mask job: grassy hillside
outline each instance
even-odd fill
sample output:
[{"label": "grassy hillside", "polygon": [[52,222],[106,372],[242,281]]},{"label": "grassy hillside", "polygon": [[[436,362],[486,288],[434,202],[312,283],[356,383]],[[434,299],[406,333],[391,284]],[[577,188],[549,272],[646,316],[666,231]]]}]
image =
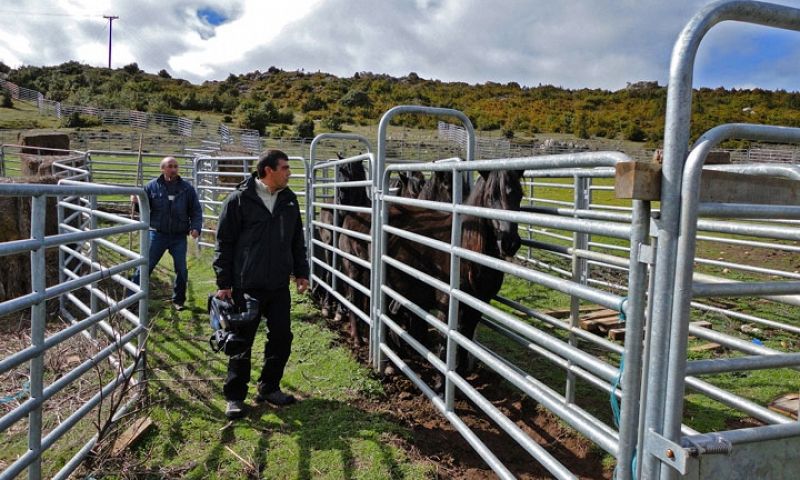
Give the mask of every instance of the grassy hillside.
[{"label": "grassy hillside", "polygon": [[[522,86],[514,82],[503,84],[491,82],[476,85],[422,79],[413,72],[401,78],[367,72],[356,73],[353,77],[343,78],[320,72],[283,71],[274,67],[237,76],[232,74],[225,81],[207,81],[200,85],[173,78],[164,70],[155,75],[141,71],[135,63],[113,70],[91,67],[73,61],[52,67],[22,67],[8,72],[8,79],[21,86],[43,92],[47,98],[67,103],[185,115],[190,118],[212,119],[278,136],[289,131],[302,134],[303,120],[315,120],[318,131],[338,131],[345,125],[374,125],[384,111],[398,104],[417,104],[458,109],[466,113],[480,131],[500,130],[505,137],[529,137],[541,132],[571,134],[581,138],[626,139],[656,145],[662,140],[667,89],[652,82],[639,82],[619,91],[592,89],[569,90],[550,85]],[[783,91],[704,89],[695,91],[692,133],[695,137],[718,123],[745,122],[800,127],[800,93]],[[417,116],[399,117],[397,123],[410,127],[432,127],[434,120]]]}]

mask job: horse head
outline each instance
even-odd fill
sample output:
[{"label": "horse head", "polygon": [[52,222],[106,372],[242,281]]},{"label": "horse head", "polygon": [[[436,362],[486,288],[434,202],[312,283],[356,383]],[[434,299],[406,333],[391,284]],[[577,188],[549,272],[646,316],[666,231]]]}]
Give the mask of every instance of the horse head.
[{"label": "horse head", "polygon": [[402,197],[411,198],[418,198],[426,182],[424,174],[419,171],[413,171],[408,173],[404,172],[398,172],[398,189],[399,187],[398,195]]},{"label": "horse head", "polygon": [[[523,193],[521,183],[523,171],[504,170],[480,171],[481,177],[477,182],[468,202],[473,205],[500,210],[519,211]],[[494,236],[499,255],[503,257],[512,257],[520,249],[521,241],[518,231],[518,224],[514,222],[493,218],[484,220],[491,225],[490,233]]]},{"label": "horse head", "polygon": [[[339,187],[337,193],[337,203],[342,205],[361,206],[369,206],[371,202],[367,193],[366,187]],[[338,168],[340,180],[345,182],[360,181],[366,180],[366,172],[362,162],[357,161],[345,163]]]},{"label": "horse head", "polygon": [[[452,181],[453,175],[451,171],[434,171],[428,181],[424,183],[418,198],[424,200],[430,200],[444,202],[452,202],[453,183]],[[464,198],[469,196],[471,188],[466,175],[459,174],[462,178],[462,194]]]}]

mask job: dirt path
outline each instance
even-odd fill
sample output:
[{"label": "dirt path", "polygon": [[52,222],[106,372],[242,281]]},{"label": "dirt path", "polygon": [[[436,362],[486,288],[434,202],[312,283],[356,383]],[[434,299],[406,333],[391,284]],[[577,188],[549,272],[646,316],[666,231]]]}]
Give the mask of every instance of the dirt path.
[{"label": "dirt path", "polygon": [[[390,416],[413,431],[413,440],[406,446],[411,456],[437,464],[439,478],[458,480],[493,479],[497,476],[454,427],[410,380],[401,374],[384,378],[385,397],[373,400],[363,399],[358,402],[358,408]],[[550,412],[538,406],[536,402],[520,392],[504,388],[502,379],[485,368],[468,377],[469,382],[497,408],[512,420],[518,427],[581,479],[610,479],[612,472],[603,470],[604,452],[568,427]],[[537,479],[552,478],[552,475],[473,404],[461,395],[456,402],[456,410],[464,422],[509,469],[517,477],[523,479]],[[328,320],[328,325],[339,334],[342,344],[348,345],[362,363],[366,363],[366,352],[353,350],[343,326]]]}]

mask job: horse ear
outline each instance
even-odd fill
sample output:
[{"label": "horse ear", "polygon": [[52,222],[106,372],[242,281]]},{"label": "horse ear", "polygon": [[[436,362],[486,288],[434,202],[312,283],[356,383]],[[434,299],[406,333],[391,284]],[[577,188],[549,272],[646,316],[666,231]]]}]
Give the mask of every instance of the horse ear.
[{"label": "horse ear", "polygon": [[336,152],[337,158],[340,160],[345,158],[341,152]]},{"label": "horse ear", "polygon": [[490,171],[486,170],[480,170],[479,172],[480,176],[484,179],[484,181],[488,180],[488,177],[490,173]]},{"label": "horse ear", "polygon": [[408,183],[409,178],[407,174],[406,173],[401,171],[402,172],[398,172],[399,180],[400,183],[404,185]]}]

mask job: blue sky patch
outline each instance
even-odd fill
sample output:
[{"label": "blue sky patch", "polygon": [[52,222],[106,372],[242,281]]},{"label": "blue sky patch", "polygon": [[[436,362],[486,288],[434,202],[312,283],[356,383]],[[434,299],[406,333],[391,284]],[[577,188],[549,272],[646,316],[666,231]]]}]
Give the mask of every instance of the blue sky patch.
[{"label": "blue sky patch", "polygon": [[210,8],[202,8],[197,11],[198,17],[205,22],[213,26],[218,26],[225,22],[225,21],[229,19],[222,14]]}]

